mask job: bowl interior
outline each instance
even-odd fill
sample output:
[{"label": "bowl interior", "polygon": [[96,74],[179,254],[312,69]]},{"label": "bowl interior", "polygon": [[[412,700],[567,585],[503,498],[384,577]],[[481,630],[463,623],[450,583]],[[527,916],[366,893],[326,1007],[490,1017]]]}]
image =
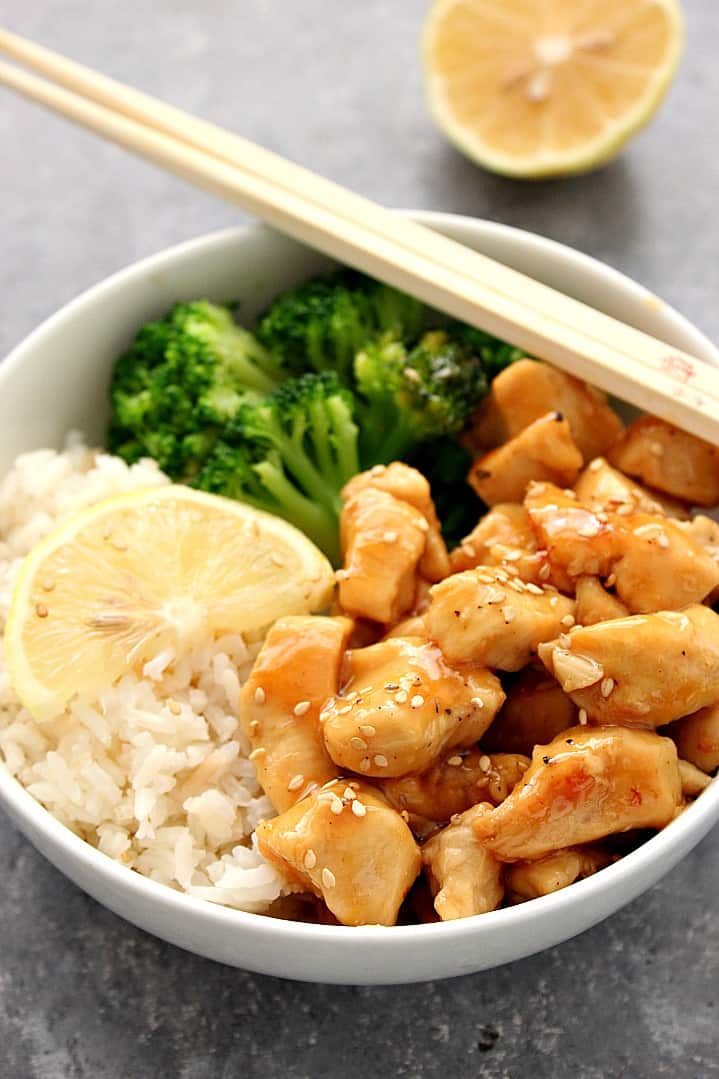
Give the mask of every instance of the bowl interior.
[{"label": "bowl interior", "polygon": [[[42,809],[0,766],[0,800],[29,837],[56,865],[107,906],[157,935],[209,957],[281,976],[329,981],[377,983],[419,980],[474,971],[529,954],[589,927],[652,884],[697,842],[719,816],[719,784],[714,785],[668,829],[615,865],[557,895],[462,922],[385,930],[369,927],[358,931],[282,922],[204,904],[133,874],[83,843]],[[265,228],[225,231],[181,245],[123,271],[84,294],[37,329],[0,365],[0,474],[23,450],[61,445],[69,429],[79,429],[91,440],[101,441],[106,417],[106,387],[111,363],[145,320],[162,314],[174,301],[199,297],[240,302],[241,317],[249,323],[277,292],[332,265],[331,261]],[[719,366],[719,354],[697,329],[634,282],[582,255],[536,236],[490,223],[440,214],[417,214],[419,219],[456,239]]]}]

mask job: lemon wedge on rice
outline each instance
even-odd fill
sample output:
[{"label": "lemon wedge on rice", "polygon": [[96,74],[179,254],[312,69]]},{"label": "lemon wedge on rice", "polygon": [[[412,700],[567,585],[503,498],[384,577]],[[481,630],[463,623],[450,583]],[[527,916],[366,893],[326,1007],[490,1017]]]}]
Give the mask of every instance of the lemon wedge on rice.
[{"label": "lemon wedge on rice", "polygon": [[142,671],[143,665],[167,650],[175,655],[211,634],[242,633],[259,629],[282,615],[313,612],[328,606],[334,582],[333,570],[324,555],[299,530],[282,520],[239,503],[182,486],[168,485],[108,499],[70,517],[26,556],[15,585],[5,633],[5,652],[11,680],[23,704],[40,720],[60,713],[74,694],[98,692],[130,670]]},{"label": "lemon wedge on rice", "polygon": [[430,108],[441,130],[468,156],[492,171],[520,178],[538,178],[582,172],[609,162],[631,136],[651,119],[672,81],[683,50],[683,18],[677,0],[436,0],[426,21],[423,40],[424,67]]}]

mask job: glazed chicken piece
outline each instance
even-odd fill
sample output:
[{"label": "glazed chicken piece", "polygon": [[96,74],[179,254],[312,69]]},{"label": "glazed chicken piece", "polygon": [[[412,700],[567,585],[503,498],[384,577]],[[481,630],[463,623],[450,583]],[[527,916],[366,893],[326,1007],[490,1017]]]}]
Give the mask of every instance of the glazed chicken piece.
[{"label": "glazed chicken piece", "polygon": [[476,459],[468,476],[468,482],[488,506],[509,502],[520,502],[524,497],[528,484],[532,481],[549,481],[564,487],[575,484],[583,463],[583,458],[572,438],[568,423],[559,412],[551,412],[536,420],[509,441]]},{"label": "glazed chicken piece", "polygon": [[474,833],[488,852],[505,863],[537,859],[551,852],[592,842],[613,834],[639,828],[662,828],[671,821],[683,803],[676,748],[671,740],[650,732],[617,727],[594,728],[582,727],[571,728],[548,745],[535,747],[530,767],[503,804],[473,822]]},{"label": "glazed chicken piece", "polygon": [[426,536],[426,546],[420,564],[420,572],[426,580],[433,582],[441,580],[450,573],[449,559],[431,493],[429,482],[421,472],[401,462],[394,462],[387,466],[379,465],[352,478],[342,491],[343,500],[348,501],[361,491],[370,488],[387,492],[399,500],[408,503],[423,515],[429,527]]},{"label": "glazed chicken piece", "polygon": [[382,782],[382,790],[386,798],[397,810],[408,814],[414,833],[429,831],[428,824],[444,823],[480,802],[487,802],[497,805],[506,798],[529,766],[529,757],[514,753],[488,754],[481,750],[474,748],[462,751],[451,750],[424,772]]},{"label": "glazed chicken piece", "polygon": [[326,701],[320,716],[327,751],[338,766],[364,775],[391,778],[425,770],[448,748],[467,747],[478,741],[493,719],[505,698],[500,682],[490,671],[466,665],[460,672],[449,666],[439,648],[425,639],[393,637],[368,648],[350,651],[346,654],[341,693]]},{"label": "glazed chicken piece", "polygon": [[535,745],[552,741],[558,734],[577,723],[577,709],[572,700],[545,671],[526,668],[506,690],[507,698],[498,715],[483,738],[482,745],[489,750],[505,750],[512,754],[531,756]]},{"label": "glazed chicken piece", "polygon": [[434,897],[434,907],[442,922],[489,912],[500,906],[504,893],[502,864],[490,854],[476,838],[473,826],[494,808],[488,803],[481,803],[465,811],[440,832],[431,838],[422,848],[422,858]]},{"label": "glazed chicken piece", "polygon": [[496,505],[481,519],[473,530],[450,554],[451,572],[457,573],[483,565],[499,565],[505,562],[515,565],[524,580],[534,580],[542,561],[537,554],[537,542],[524,506],[520,503],[501,503]]},{"label": "glazed chicken piece", "polygon": [[632,423],[609,453],[610,463],[653,488],[694,505],[715,506],[719,501],[719,448],[697,438],[655,417],[643,416]]},{"label": "glazed chicken piece", "polygon": [[578,627],[557,639],[539,646],[539,655],[548,670],[590,719],[598,723],[651,728],[661,726],[719,701],[719,616],[705,606],[696,605],[679,612],[667,611],[618,619],[587,627]]},{"label": "glazed chicken piece", "polygon": [[401,905],[421,868],[421,855],[410,830],[400,815],[386,803],[377,790],[357,780],[337,779],[312,793],[277,817],[259,823],[256,832],[259,850],[291,884],[301,891],[309,891],[321,898],[341,924],[352,926],[369,924],[394,925]]},{"label": "glazed chicken piece", "polygon": [[566,373],[539,361],[524,359],[510,365],[494,379],[490,393],[481,404],[473,425],[473,437],[477,446],[495,447],[514,437],[536,420],[550,411],[558,410],[569,423],[574,440],[585,460],[604,453],[621,434],[623,426],[619,418],[608,405],[605,395]]},{"label": "glazed chicken piece", "polygon": [[627,505],[631,512],[639,511],[658,515],[662,514],[682,519],[688,516],[686,504],[645,488],[611,466],[605,458],[599,457],[590,462],[580,476],[574,488],[577,498],[592,510],[616,511]]},{"label": "glazed chicken piece", "polygon": [[340,607],[349,614],[383,623],[396,623],[412,608],[416,594],[418,567],[425,550],[428,525],[423,515],[413,507],[386,492],[368,488],[360,491],[346,503],[341,515],[341,544],[344,555],[344,568],[337,573]]},{"label": "glazed chicken piece", "polygon": [[506,868],[505,879],[507,892],[511,902],[519,903],[553,893],[593,874],[615,860],[613,856],[597,847],[586,846],[553,852],[535,861],[516,863]]},{"label": "glazed chicken piece", "polygon": [[550,564],[572,577],[599,576],[609,580],[614,586],[619,597],[631,613],[648,613],[666,608],[676,609],[701,601],[719,585],[719,565],[687,533],[679,523],[662,516],[639,513],[618,513],[594,512],[576,499],[574,495],[549,484],[534,484],[528,492],[526,502],[528,514],[539,543],[546,547]]},{"label": "glazed chicken piece", "polygon": [[683,795],[685,799],[695,798],[705,790],[712,782],[711,777],[701,770],[696,766],[688,761],[680,759],[678,763]]},{"label": "glazed chicken piece", "polygon": [[675,741],[680,756],[695,765],[705,773],[714,773],[719,767],[719,703],[703,708],[671,725],[667,733]]},{"label": "glazed chicken piece", "polygon": [[[705,554],[719,564],[719,523],[711,518],[700,514],[688,521],[683,521],[678,524],[692,540],[696,544],[704,550]],[[719,587],[707,597],[706,602],[713,606],[719,603]]]},{"label": "glazed chicken piece", "polygon": [[321,785],[338,774],[338,770],[327,754],[319,723],[320,709],[326,699],[338,691],[341,663],[353,624],[349,619],[314,616],[289,616],[278,619],[269,631],[249,677],[240,694],[240,719],[242,727],[252,746],[251,756],[260,783],[278,813],[286,810],[313,788]]},{"label": "glazed chicken piece", "polygon": [[528,664],[539,643],[551,639],[561,633],[564,626],[574,623],[574,601],[546,588],[513,578],[502,568],[481,566],[452,576],[432,588],[431,601],[425,619],[430,638],[437,643],[450,663],[472,663],[505,671],[516,671]]},{"label": "glazed chicken piece", "polygon": [[628,608],[614,595],[605,589],[600,580],[596,577],[582,576],[576,581],[576,606],[575,617],[578,625],[587,626],[596,624],[603,621],[624,617],[630,613]]}]

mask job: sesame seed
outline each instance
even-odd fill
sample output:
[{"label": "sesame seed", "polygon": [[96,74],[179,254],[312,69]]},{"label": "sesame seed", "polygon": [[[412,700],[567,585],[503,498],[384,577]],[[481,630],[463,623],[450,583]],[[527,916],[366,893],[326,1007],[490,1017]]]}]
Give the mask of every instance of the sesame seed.
[{"label": "sesame seed", "polygon": [[544,594],[543,589],[532,582],[525,582],[525,589],[532,594],[540,596]]},{"label": "sesame seed", "polygon": [[496,571],[496,578],[506,584],[509,580],[509,575],[505,569],[499,568]]},{"label": "sesame seed", "polygon": [[454,755],[447,760],[447,764],[454,767],[461,766],[463,762],[463,758],[458,755]]},{"label": "sesame seed", "polygon": [[521,559],[523,553],[521,549],[511,549],[505,556],[504,560],[507,562],[515,562]]},{"label": "sesame seed", "polygon": [[49,612],[47,606],[41,603],[37,603],[35,607],[36,614],[40,618],[46,618]]},{"label": "sesame seed", "polygon": [[633,513],[633,506],[627,503],[623,503],[623,504],[617,507],[616,514],[624,516],[629,515]]},{"label": "sesame seed", "polygon": [[338,716],[347,714],[352,711],[352,705],[346,705],[339,709],[338,709],[336,713]]},{"label": "sesame seed", "polygon": [[664,532],[660,532],[657,537],[657,542],[660,547],[665,549],[670,547],[670,543],[669,539]]},{"label": "sesame seed", "polygon": [[481,583],[490,584],[494,584],[495,578],[486,573],[478,573],[477,578]]},{"label": "sesame seed", "polygon": [[476,550],[474,546],[469,543],[463,542],[461,546],[461,550],[467,557],[472,558],[476,557]]},{"label": "sesame seed", "polygon": [[408,699],[408,693],[404,690],[399,691],[394,698],[396,703],[401,705],[406,703]]},{"label": "sesame seed", "polygon": [[521,580],[511,580],[508,585],[516,592],[520,594],[525,591],[524,584]]},{"label": "sesame seed", "polygon": [[264,704],[266,700],[266,695],[265,691],[262,687],[258,686],[255,690],[254,697],[255,703],[260,706]]},{"label": "sesame seed", "polygon": [[377,767],[381,767],[383,768],[388,766],[388,762],[387,757],[381,754],[374,755],[374,762]]},{"label": "sesame seed", "polygon": [[616,583],[616,574],[612,573],[606,580],[605,584],[607,588],[612,588]]},{"label": "sesame seed", "polygon": [[599,533],[600,529],[598,523],[594,524],[588,524],[582,527],[577,530],[577,535],[583,538],[595,538]]},{"label": "sesame seed", "polygon": [[495,605],[503,602],[507,597],[506,591],[491,587],[487,589],[486,599],[487,605]]},{"label": "sesame seed", "polygon": [[506,606],[501,609],[501,613],[505,621],[505,625],[511,623],[516,617],[516,613],[515,609],[510,606]]},{"label": "sesame seed", "polygon": [[543,564],[538,571],[538,576],[541,581],[546,581],[550,575],[551,571],[551,566],[547,563]]},{"label": "sesame seed", "polygon": [[266,755],[266,748],[260,747],[250,752],[248,759],[252,761],[258,758],[262,755]]},{"label": "sesame seed", "polygon": [[376,733],[376,729],[373,725],[367,724],[362,724],[359,728],[362,734],[368,737],[373,737]]},{"label": "sesame seed", "polygon": [[575,622],[574,615],[568,614],[563,616],[560,621],[562,625],[568,628],[574,626]]},{"label": "sesame seed", "polygon": [[355,816],[362,817],[366,815],[366,806],[360,801],[355,798],[352,802],[352,812]]},{"label": "sesame seed", "polygon": [[607,514],[603,511],[598,511],[595,515],[598,521],[604,524],[608,523],[609,518]]},{"label": "sesame seed", "polygon": [[350,738],[350,745],[354,748],[361,750],[367,750],[367,742],[359,737],[355,736]]},{"label": "sesame seed", "polygon": [[410,701],[410,706],[414,709],[419,708],[423,706],[425,702],[424,696],[417,694],[412,697]]},{"label": "sesame seed", "polygon": [[369,474],[373,477],[382,476],[387,470],[385,465],[378,464],[372,467]]},{"label": "sesame seed", "polygon": [[[181,714],[181,706],[177,701],[173,699],[169,699],[167,703],[170,711],[173,715],[177,715]],[[252,722],[257,723],[257,720]]]},{"label": "sesame seed", "polygon": [[368,685],[359,691],[361,695],[368,694],[374,691],[374,686],[372,685]]},{"label": "sesame seed", "polygon": [[321,875],[322,883],[325,888],[331,888],[335,886],[336,882],[335,876],[329,868],[324,867]]},{"label": "sesame seed", "polygon": [[649,444],[649,452],[653,455],[659,457],[663,456],[664,452],[664,446],[660,442],[654,441]]},{"label": "sesame seed", "polygon": [[421,532],[429,532],[429,525],[428,521],[424,518],[417,521],[417,526]]},{"label": "sesame seed", "polygon": [[313,849],[309,848],[306,852],[303,861],[304,866],[308,871],[314,868],[317,862],[317,857]]},{"label": "sesame seed", "polygon": [[336,780],[333,778],[322,785],[321,790],[325,791],[332,787],[336,785]]},{"label": "sesame seed", "polygon": [[370,761],[369,757],[364,757],[360,762],[359,767],[361,771],[365,772],[369,771],[370,767]]},{"label": "sesame seed", "polygon": [[556,607],[559,601],[559,596],[555,595],[550,598],[549,602],[550,606],[555,607]]},{"label": "sesame seed", "polygon": [[343,810],[343,800],[336,796],[333,796],[330,804],[330,808],[331,812],[335,815],[340,815]]},{"label": "sesame seed", "polygon": [[579,710],[579,721],[580,725],[586,725],[588,722],[588,715],[587,710],[583,708]]},{"label": "sesame seed", "polygon": [[588,467],[591,472],[595,472],[599,470],[603,467],[604,463],[603,458],[597,458],[592,461]]},{"label": "sesame seed", "polygon": [[398,532],[389,530],[384,533],[382,538],[385,543],[389,544],[393,544],[397,541],[398,537]]},{"label": "sesame seed", "polygon": [[303,716],[310,710],[311,706],[311,702],[307,700],[304,700],[297,703],[294,707],[293,712],[295,716],[299,717]]},{"label": "sesame seed", "polygon": [[304,775],[298,773],[292,777],[287,786],[287,791],[294,791],[299,789],[302,785],[304,781]]},{"label": "sesame seed", "polygon": [[482,709],[484,706],[484,700],[480,697],[476,696],[471,698],[471,704],[478,709]]},{"label": "sesame seed", "polygon": [[486,755],[482,755],[479,760],[479,767],[481,771],[485,774],[490,771],[491,767],[491,761],[490,757]]},{"label": "sesame seed", "polygon": [[603,698],[608,698],[614,689],[615,683],[613,678],[609,677],[602,680],[600,688],[601,694]]},{"label": "sesame seed", "polygon": [[409,822],[409,815],[408,811],[404,810],[402,810],[400,814],[401,818],[407,823]]},{"label": "sesame seed", "polygon": [[356,794],[353,788],[347,786],[343,792],[343,798],[348,801],[352,801],[356,798]]},{"label": "sesame seed", "polygon": [[335,579],[338,581],[342,581],[347,580],[350,576],[350,571],[347,569],[340,569],[335,572]]}]

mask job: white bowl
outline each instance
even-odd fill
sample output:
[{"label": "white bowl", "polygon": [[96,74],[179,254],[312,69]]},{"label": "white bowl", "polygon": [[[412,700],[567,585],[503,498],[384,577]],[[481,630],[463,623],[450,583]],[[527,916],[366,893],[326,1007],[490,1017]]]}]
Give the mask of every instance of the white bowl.
[{"label": "white bowl", "polygon": [[[0,803],[33,844],[58,868],[101,903],[143,929],[197,954],[240,967],[288,978],[352,984],[376,984],[410,982],[475,972],[524,957],[567,939],[600,921],[653,885],[701,840],[719,816],[719,782],[713,784],[671,825],[617,863],[561,892],[515,907],[451,923],[414,926],[349,928],[293,923],[235,911],[191,898],[136,874],[84,843],[43,809],[0,765]],[[241,299],[248,320],[279,290],[328,266],[323,257],[263,228],[224,231],[186,243],[124,270],[82,295],[43,324],[0,365],[0,470],[5,470],[20,451],[51,445],[59,446],[69,428],[81,428],[90,438],[101,439],[105,420],[105,391],[111,362],[142,322],[163,312],[174,300],[204,296],[220,300]],[[462,242],[665,339],[717,366],[719,354],[698,330],[631,280],[591,259],[540,237],[486,222],[449,215],[422,213],[415,217]]]}]

